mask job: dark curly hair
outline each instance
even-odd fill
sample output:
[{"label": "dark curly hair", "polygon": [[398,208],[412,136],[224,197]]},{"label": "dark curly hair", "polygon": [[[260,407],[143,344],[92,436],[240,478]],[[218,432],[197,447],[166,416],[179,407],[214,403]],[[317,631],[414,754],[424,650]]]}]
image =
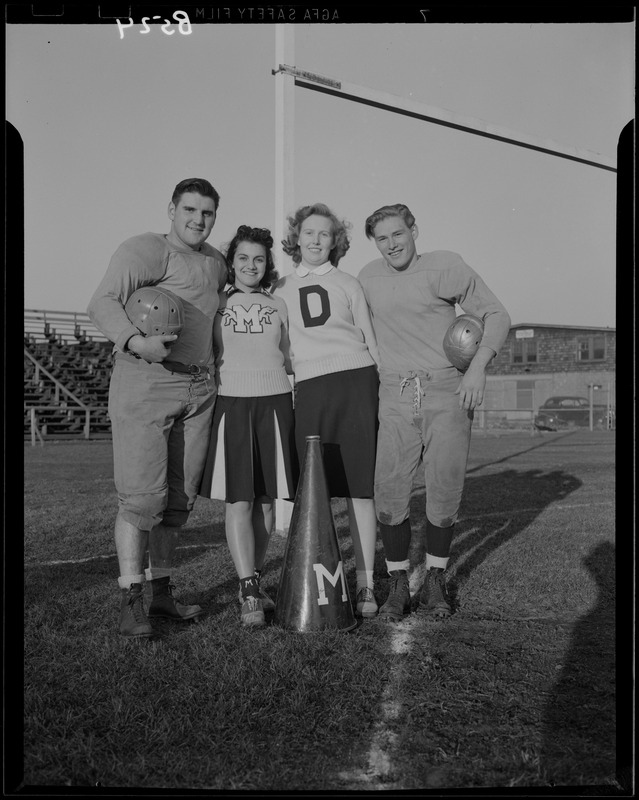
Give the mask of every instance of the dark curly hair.
[{"label": "dark curly hair", "polygon": [[235,281],[235,271],[233,267],[233,261],[238,245],[243,242],[249,242],[261,245],[264,247],[266,259],[266,269],[264,274],[259,283],[262,288],[267,289],[278,280],[279,275],[275,267],[272,252],[274,242],[270,230],[263,228],[256,228],[245,225],[240,225],[237,230],[236,234],[230,242],[226,250],[226,258],[229,276],[227,281],[232,285]]},{"label": "dark curly hair", "polygon": [[284,252],[291,257],[296,265],[301,263],[302,258],[298,241],[302,224],[309,216],[316,215],[330,219],[333,227],[334,244],[329,255],[329,262],[337,268],[339,262],[351,246],[347,231],[352,227],[350,223],[339,219],[324,203],[316,203],[311,205],[304,206],[298,209],[295,214],[287,218],[289,228],[287,236],[282,242]]}]

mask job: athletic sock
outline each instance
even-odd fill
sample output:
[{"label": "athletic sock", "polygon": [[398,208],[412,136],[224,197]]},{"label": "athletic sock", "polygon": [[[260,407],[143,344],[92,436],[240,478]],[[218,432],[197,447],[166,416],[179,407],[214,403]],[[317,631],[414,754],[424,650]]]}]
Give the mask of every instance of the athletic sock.
[{"label": "athletic sock", "polygon": [[134,575],[118,576],[118,583],[121,589],[129,589],[132,584],[136,583],[143,584],[145,577],[144,574]]},{"label": "athletic sock", "polygon": [[395,562],[404,561],[408,559],[409,550],[411,538],[411,527],[409,518],[406,518],[403,522],[397,525],[389,525],[382,523],[379,525],[381,538],[383,543],[385,560]]},{"label": "athletic sock", "polygon": [[374,586],[373,581],[373,570],[356,570],[356,587],[357,591],[363,588],[368,588],[373,590]]},{"label": "athletic sock", "polygon": [[408,572],[410,568],[410,563],[409,559],[405,559],[407,560],[394,562],[392,561],[386,560],[386,565],[388,573],[401,570]]},{"label": "athletic sock", "polygon": [[248,577],[240,579],[239,583],[240,585],[240,590],[243,600],[250,596],[259,598],[259,592],[257,580],[254,574]]},{"label": "athletic sock", "polygon": [[426,548],[427,554],[444,559],[448,559],[452,541],[454,528],[454,524],[447,527],[439,527],[433,524],[427,519],[426,524]]},{"label": "athletic sock", "polygon": [[426,566],[427,570],[434,568],[446,569],[450,558],[446,558],[435,556],[427,552],[426,557]]},{"label": "athletic sock", "polygon": [[145,576],[147,581],[165,577],[170,577],[171,573],[171,569],[154,567],[149,568],[145,569]]}]

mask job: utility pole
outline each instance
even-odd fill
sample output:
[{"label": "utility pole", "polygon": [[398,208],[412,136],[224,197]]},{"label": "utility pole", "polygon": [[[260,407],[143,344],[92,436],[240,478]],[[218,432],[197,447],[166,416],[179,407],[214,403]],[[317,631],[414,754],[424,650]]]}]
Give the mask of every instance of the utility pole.
[{"label": "utility pole", "polygon": [[602,387],[596,384],[588,384],[589,396],[589,428],[591,432],[594,428],[594,390]]}]

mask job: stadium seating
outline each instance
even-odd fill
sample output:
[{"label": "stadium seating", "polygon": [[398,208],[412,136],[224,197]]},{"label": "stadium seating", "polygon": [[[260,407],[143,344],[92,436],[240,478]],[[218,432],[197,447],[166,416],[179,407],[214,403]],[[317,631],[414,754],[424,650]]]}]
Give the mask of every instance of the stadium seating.
[{"label": "stadium seating", "polygon": [[33,438],[37,434],[40,440],[59,438],[110,438],[111,431],[107,408],[110,375],[112,366],[112,345],[92,324],[86,314],[32,310],[25,310],[24,355],[24,439]]}]

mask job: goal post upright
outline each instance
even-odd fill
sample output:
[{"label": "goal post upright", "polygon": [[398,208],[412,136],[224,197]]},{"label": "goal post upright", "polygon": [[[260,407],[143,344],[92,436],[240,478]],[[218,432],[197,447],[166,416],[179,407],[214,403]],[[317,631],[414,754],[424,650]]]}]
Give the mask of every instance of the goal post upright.
[{"label": "goal post upright", "polygon": [[[292,76],[276,68],[271,71],[276,76],[275,87],[275,211],[274,238],[276,247],[279,251],[281,241],[284,237],[285,214],[292,209],[294,190],[294,98],[295,82]],[[284,61],[294,62],[294,25],[279,23],[275,25],[275,57],[278,65]]]},{"label": "goal post upright", "polygon": [[[275,89],[275,201],[273,238],[276,251],[281,256],[275,260],[281,275],[289,269],[282,258],[281,242],[284,236],[286,214],[294,210],[294,98],[295,86],[293,76],[279,71],[276,65],[295,62],[294,47],[294,26],[286,23],[275,24],[275,46],[276,68],[271,71],[276,76]],[[287,534],[294,503],[282,499],[275,499],[273,530],[283,535]]]}]

